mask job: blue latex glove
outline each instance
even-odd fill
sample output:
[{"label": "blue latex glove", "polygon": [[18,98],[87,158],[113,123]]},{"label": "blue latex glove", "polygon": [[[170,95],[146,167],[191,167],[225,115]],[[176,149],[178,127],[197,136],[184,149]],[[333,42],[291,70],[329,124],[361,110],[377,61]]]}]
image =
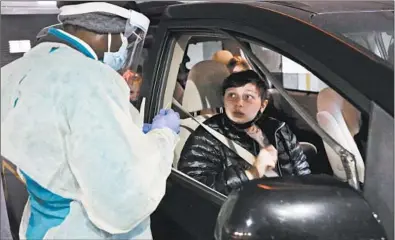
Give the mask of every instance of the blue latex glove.
[{"label": "blue latex glove", "polygon": [[152,124],[146,123],[144,123],[143,126],[143,133],[145,133],[145,134],[149,132],[151,130],[152,126]]},{"label": "blue latex glove", "polygon": [[153,123],[152,124],[151,129],[169,128],[178,134],[180,131],[180,118],[179,114],[175,112],[171,109],[161,109],[158,115],[153,119]]}]

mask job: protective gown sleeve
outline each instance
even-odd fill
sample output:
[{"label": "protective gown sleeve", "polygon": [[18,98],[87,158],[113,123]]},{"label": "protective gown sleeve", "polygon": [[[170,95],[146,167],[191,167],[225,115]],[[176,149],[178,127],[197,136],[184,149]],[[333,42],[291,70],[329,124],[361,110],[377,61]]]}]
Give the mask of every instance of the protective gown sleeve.
[{"label": "protective gown sleeve", "polygon": [[82,75],[78,73],[67,77],[73,81],[65,80],[64,87],[64,97],[60,100],[64,115],[69,127],[68,133],[66,133],[67,158],[71,169],[79,185],[81,192],[80,200],[84,207],[90,220],[99,228],[112,234],[127,233],[148,217],[156,208],[165,193],[166,180],[170,173],[173,156],[173,149],[179,137],[169,129],[161,129],[152,131],[147,134],[143,134],[142,129],[134,124],[130,114],[127,90],[120,87],[118,80],[105,79],[99,74],[88,74]]}]

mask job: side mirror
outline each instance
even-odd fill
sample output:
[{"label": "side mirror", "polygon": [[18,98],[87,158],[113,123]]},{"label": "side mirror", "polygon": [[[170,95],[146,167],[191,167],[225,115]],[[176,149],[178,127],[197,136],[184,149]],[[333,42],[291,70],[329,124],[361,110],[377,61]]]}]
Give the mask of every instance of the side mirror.
[{"label": "side mirror", "polygon": [[385,233],[377,218],[359,192],[353,189],[346,183],[341,182],[329,176],[321,175],[309,175],[305,176],[261,179],[252,181],[243,186],[242,190],[232,192],[222,207],[218,216],[215,234],[216,240],[243,239],[253,240],[258,239],[290,239],[295,240],[326,239],[330,240],[369,239],[386,239]]}]

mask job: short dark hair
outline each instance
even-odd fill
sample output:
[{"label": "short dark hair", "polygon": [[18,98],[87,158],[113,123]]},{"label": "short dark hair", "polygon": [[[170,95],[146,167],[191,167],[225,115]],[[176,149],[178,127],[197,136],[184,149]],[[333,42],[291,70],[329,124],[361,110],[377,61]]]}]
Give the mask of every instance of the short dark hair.
[{"label": "short dark hair", "polygon": [[229,88],[236,87],[241,87],[249,83],[254,84],[258,89],[260,93],[261,99],[266,100],[268,97],[268,92],[267,94],[268,86],[267,81],[265,77],[263,79],[259,77],[259,76],[255,71],[251,70],[249,70],[245,71],[237,72],[233,73],[225,79],[222,85],[222,94],[224,95],[226,90]]}]

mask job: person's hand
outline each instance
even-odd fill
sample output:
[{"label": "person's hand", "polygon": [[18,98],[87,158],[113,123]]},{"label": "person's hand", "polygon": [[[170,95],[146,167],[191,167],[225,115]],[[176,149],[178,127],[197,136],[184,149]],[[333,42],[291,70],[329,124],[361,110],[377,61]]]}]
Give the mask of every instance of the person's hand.
[{"label": "person's hand", "polygon": [[257,157],[257,159],[253,166],[254,166],[257,172],[257,174],[259,178],[263,177],[268,170],[276,168],[275,167],[278,159],[277,152],[277,151],[273,145],[270,145],[266,147],[261,149]]},{"label": "person's hand", "polygon": [[249,128],[246,131],[247,135],[248,135],[258,143],[261,148],[264,148],[264,139],[265,137],[262,131],[259,127],[254,124]]},{"label": "person's hand", "polygon": [[179,114],[175,112],[171,109],[162,109],[157,116],[153,119],[153,123],[152,124],[151,129],[169,128],[178,134],[180,131],[180,118]]}]

